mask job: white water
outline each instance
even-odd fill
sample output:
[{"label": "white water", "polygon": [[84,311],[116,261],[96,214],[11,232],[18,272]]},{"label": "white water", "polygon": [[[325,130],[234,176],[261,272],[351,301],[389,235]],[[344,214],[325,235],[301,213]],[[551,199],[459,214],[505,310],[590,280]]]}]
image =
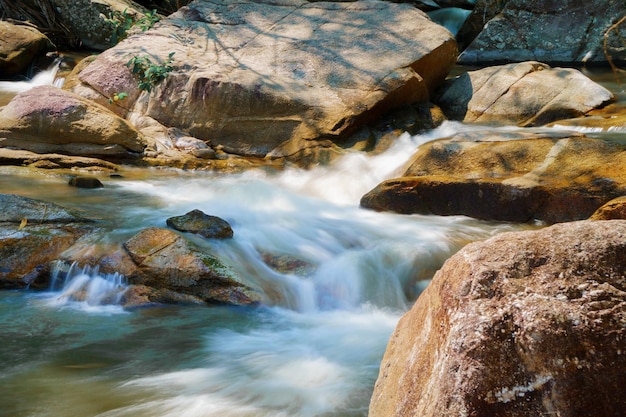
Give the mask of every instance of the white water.
[{"label": "white water", "polygon": [[17,81],[0,81],[0,93],[13,93],[15,94],[27,91],[32,88],[37,86],[52,85],[58,87],[62,87],[64,80],[63,78],[57,78],[57,74],[60,66],[61,60],[57,60],[45,70],[38,72],[31,80]]},{"label": "white water", "polygon": [[[124,179],[110,180],[102,190],[75,190],[83,199],[101,197],[114,204],[104,213],[116,227],[109,238],[124,240],[146,226],[165,227],[165,218],[195,209],[224,218],[234,227],[233,240],[216,242],[188,235],[195,243],[217,252],[251,284],[264,290],[266,306],[252,311],[223,308],[154,308],[113,315],[100,303],[114,303],[114,295],[124,287],[122,277],[105,277],[93,271],[75,269],[61,291],[52,292],[29,307],[30,314],[40,314],[51,319],[72,345],[69,359],[61,351],[31,374],[19,374],[9,382],[52,394],[35,396],[27,405],[10,403],[11,416],[188,417],[296,417],[365,416],[382,354],[396,322],[442,263],[465,243],[516,228],[512,225],[481,222],[464,217],[410,216],[359,209],[359,198],[384,179],[396,175],[419,144],[469,128],[450,122],[422,137],[405,135],[387,152],[374,158],[352,153],[333,166],[271,174],[260,170],[229,176],[156,172],[145,180]],[[309,266],[301,274],[277,272],[262,261],[266,253],[304,260]],[[0,353],[0,360],[8,362],[23,348]],[[70,342],[76,338],[94,340],[90,342]],[[82,373],[68,373],[67,369],[83,369]],[[75,388],[54,390],[51,385]]]}]

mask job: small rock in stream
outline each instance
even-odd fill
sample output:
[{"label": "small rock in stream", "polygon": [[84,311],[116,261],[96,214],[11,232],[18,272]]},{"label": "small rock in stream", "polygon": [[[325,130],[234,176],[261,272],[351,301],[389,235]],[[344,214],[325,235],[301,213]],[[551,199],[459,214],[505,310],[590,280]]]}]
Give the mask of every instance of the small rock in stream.
[{"label": "small rock in stream", "polygon": [[219,217],[208,215],[201,211],[196,209],[189,212],[184,215],[172,217],[167,219],[166,224],[170,227],[180,231],[187,232],[197,233],[207,238],[219,238],[224,239],[233,237],[233,231],[229,223]]}]

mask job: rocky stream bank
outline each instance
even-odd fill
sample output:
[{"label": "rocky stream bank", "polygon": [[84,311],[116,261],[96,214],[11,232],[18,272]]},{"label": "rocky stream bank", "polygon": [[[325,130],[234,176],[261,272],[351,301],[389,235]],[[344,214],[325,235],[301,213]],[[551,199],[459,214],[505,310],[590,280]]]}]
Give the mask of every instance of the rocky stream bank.
[{"label": "rocky stream bank", "polygon": [[[78,15],[63,2],[49,1],[62,20],[65,35],[43,25],[19,23],[21,8],[3,5],[0,26],[0,77],[13,80],[26,72],[33,62],[43,61],[69,33],[76,43],[97,51],[66,71],[63,88],[47,85],[22,91],[0,109],[0,163],[36,170],[70,170],[71,175],[101,178],[123,174],[125,167],[154,167],[231,172],[260,167],[273,170],[324,165],[352,152],[374,155],[393,145],[403,132],[420,133],[452,120],[473,126],[477,129],[421,145],[397,177],[388,178],[361,198],[362,208],[408,214],[455,215],[544,226],[541,230],[499,235],[484,242],[469,245],[447,261],[399,324],[390,341],[370,407],[370,416],[534,416],[539,414],[613,416],[626,415],[621,389],[626,383],[626,216],[626,141],[600,138],[579,127],[618,132],[625,130],[623,98],[583,75],[583,65],[615,66],[626,59],[618,34],[626,8],[621,2],[521,1],[308,2],[303,0],[194,1],[154,20],[149,27],[134,26],[120,43],[110,16],[152,16],[145,5],[125,1],[80,2],[80,24],[68,17]],[[0,287],[5,288],[47,288],[53,272],[66,273],[73,263],[124,275],[132,286],[115,300],[130,308],[158,303],[258,305],[270,300],[260,289],[225,266],[218,252],[208,251],[197,239],[232,239],[224,220],[199,212],[182,213],[163,227],[146,228],[121,243],[92,245],[103,232],[99,219],[39,200],[0,194]],[[303,260],[266,255],[267,268],[297,272],[313,268]],[[464,16],[459,25],[440,25],[457,16]]]}]

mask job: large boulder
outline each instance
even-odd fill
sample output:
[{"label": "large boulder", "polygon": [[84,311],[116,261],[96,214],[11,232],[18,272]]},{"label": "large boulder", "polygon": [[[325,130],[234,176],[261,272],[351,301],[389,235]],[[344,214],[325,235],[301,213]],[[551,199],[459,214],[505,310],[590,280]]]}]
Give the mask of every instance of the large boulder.
[{"label": "large boulder", "polygon": [[[459,57],[459,63],[465,65],[491,65],[506,62],[518,62],[532,60],[554,63],[576,64],[606,62],[607,58],[604,52],[605,35],[612,25],[626,14],[626,4],[621,1],[596,0],[583,2],[576,0],[555,1],[551,0],[509,0],[502,11],[487,23],[484,28]],[[615,60],[624,60],[626,56],[618,30],[610,30],[607,41],[609,55]]]},{"label": "large boulder", "polygon": [[137,267],[127,275],[131,284],[148,286],[158,289],[165,289],[193,296],[208,303],[223,303],[239,305],[251,305],[259,303],[261,299],[260,293],[250,287],[216,256],[206,251],[198,248],[179,234],[170,230],[153,227],[143,230],[124,243],[124,247]]},{"label": "large boulder", "polygon": [[[229,153],[264,157],[273,150],[295,152],[306,146],[308,141],[324,138],[339,140],[372,118],[400,105],[428,100],[432,91],[442,82],[456,61],[457,51],[453,34],[429,20],[426,14],[409,5],[375,1],[361,1],[346,3],[291,1],[195,1],[160,22],[148,31],[134,35],[99,56],[77,75],[82,84],[71,87],[73,91],[104,103],[120,91],[129,95],[117,103],[132,123],[153,132],[162,126],[159,139],[168,146],[167,128],[176,128]],[[163,71],[170,56],[173,71],[165,73],[165,79],[150,86],[150,92],[139,90],[138,81],[126,64],[132,58],[147,59]],[[290,147],[290,141],[301,141],[293,151]]]},{"label": "large boulder", "polygon": [[125,120],[116,115],[106,108],[67,91],[51,86],[40,86],[19,94],[0,111],[0,146],[26,150],[38,153],[59,153],[73,155],[102,157],[107,158],[126,158],[141,155],[148,145],[146,138]]},{"label": "large boulder", "polygon": [[49,282],[51,263],[61,257],[62,253],[76,243],[78,239],[92,230],[91,221],[60,206],[47,202],[10,194],[0,194],[0,288],[46,287]]},{"label": "large boulder", "polygon": [[361,198],[361,205],[366,208],[399,212],[447,215],[465,215],[482,219],[524,222],[539,220],[550,223],[585,219],[606,202],[626,192],[626,146],[619,143],[590,138],[578,133],[547,131],[543,133],[518,132],[500,133],[477,131],[461,134],[422,145],[409,162],[402,177],[384,181]]},{"label": "large boulder", "polygon": [[626,377],[626,221],[614,220],[603,222],[584,221],[557,225],[538,231],[501,234],[484,242],[470,244],[448,260],[410,310],[399,322],[385,352],[369,409],[369,417],[429,417],[452,416],[526,417],[543,415],[616,417],[626,415],[626,397],[622,395]]},{"label": "large boulder", "polygon": [[613,94],[605,88],[594,82],[577,70],[565,68],[552,68],[545,64],[537,62],[526,62],[522,63],[490,67],[474,71],[470,71],[449,80],[441,87],[433,101],[441,107],[448,118],[469,123],[500,124],[527,126],[539,126],[562,119],[579,117],[614,100]]},{"label": "large boulder", "polygon": [[18,74],[24,73],[34,60],[49,51],[54,50],[54,46],[49,39],[35,28],[26,24],[22,25],[18,25],[3,21],[0,21],[0,79],[7,79]]}]

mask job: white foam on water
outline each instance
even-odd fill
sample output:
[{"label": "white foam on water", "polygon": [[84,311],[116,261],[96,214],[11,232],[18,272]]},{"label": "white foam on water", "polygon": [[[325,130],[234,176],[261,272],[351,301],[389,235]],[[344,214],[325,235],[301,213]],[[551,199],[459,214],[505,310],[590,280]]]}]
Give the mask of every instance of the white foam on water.
[{"label": "white foam on water", "polygon": [[280,417],[310,417],[350,412],[364,414],[376,368],[387,340],[398,319],[398,314],[368,307],[356,312],[331,311],[315,314],[302,314],[280,309],[267,310],[266,324],[258,329],[247,332],[236,332],[225,328],[206,338],[207,366],[177,371],[133,380],[123,385],[119,389],[144,391],[149,399],[153,394],[158,398],[107,412],[98,417],[143,416],[179,417],[255,416]]},{"label": "white foam on water", "polygon": [[57,75],[61,61],[57,59],[52,65],[45,70],[41,71],[35,75],[32,79],[23,81],[0,81],[0,92],[9,93],[15,93],[15,94],[27,91],[34,87],[39,86],[52,85],[60,88],[63,84],[64,79],[57,79]]}]

